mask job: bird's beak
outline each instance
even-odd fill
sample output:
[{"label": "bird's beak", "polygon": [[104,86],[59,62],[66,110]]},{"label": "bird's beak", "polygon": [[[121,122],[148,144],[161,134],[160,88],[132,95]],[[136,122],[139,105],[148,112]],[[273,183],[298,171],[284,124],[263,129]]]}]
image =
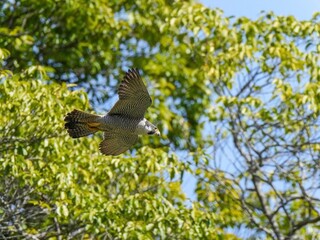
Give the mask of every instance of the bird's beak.
[{"label": "bird's beak", "polygon": [[160,136],[161,135],[159,130],[158,129],[155,131],[155,135]]}]

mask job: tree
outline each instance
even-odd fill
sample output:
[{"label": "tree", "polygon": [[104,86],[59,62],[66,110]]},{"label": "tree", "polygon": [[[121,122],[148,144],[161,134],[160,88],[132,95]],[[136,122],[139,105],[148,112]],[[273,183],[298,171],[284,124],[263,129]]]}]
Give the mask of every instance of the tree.
[{"label": "tree", "polygon": [[[257,236],[275,239],[305,238],[310,239],[319,236],[319,137],[318,131],[319,105],[318,87],[320,78],[319,66],[319,27],[317,14],[309,21],[298,21],[291,16],[286,17],[276,16],[272,13],[264,13],[255,21],[244,18],[235,19],[223,17],[219,10],[212,10],[190,1],[152,1],[148,0],[107,2],[99,0],[85,1],[20,1],[1,2],[0,27],[0,40],[2,65],[0,90],[3,116],[0,126],[1,191],[0,204],[2,237],[41,238],[53,237],[62,238],[136,238],[191,239],[236,238],[237,229],[244,229],[244,237]],[[163,137],[160,141],[154,138],[142,138],[139,146],[130,153],[117,157],[104,157],[97,153],[100,135],[75,141],[69,138],[63,129],[63,116],[73,108],[86,109],[91,105],[96,109],[107,110],[123,73],[130,65],[140,68],[154,100],[147,118],[158,120]],[[196,180],[195,198],[190,203],[180,187],[190,173]]]},{"label": "tree", "polygon": [[178,161],[177,156],[162,149],[153,149],[149,147],[140,148],[134,157],[102,157],[98,152],[99,137],[82,139],[75,142],[64,132],[62,119],[65,113],[75,107],[83,109],[88,107],[86,94],[81,91],[69,91],[66,84],[45,84],[47,80],[34,80],[22,75],[14,75],[1,82],[1,88],[1,151],[1,239],[16,237],[35,239],[45,239],[49,237],[68,238],[80,237],[123,238],[145,238],[150,239],[154,236],[166,237],[201,238],[205,237],[212,238],[219,235],[228,235],[221,230],[215,229],[215,214],[203,210],[200,204],[194,203],[192,208],[186,207],[184,203],[186,199],[176,175],[188,169],[186,165]]}]

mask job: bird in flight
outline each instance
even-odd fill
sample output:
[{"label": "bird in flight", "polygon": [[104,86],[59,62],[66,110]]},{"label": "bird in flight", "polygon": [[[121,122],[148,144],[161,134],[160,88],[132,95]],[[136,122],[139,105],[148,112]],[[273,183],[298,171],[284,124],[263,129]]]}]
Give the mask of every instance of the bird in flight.
[{"label": "bird in flight", "polygon": [[152,102],[149,94],[143,82],[138,70],[133,68],[128,70],[125,75],[123,80],[120,85],[118,91],[119,99],[112,108],[106,115],[99,115],[88,113],[75,109],[66,115],[65,120],[65,127],[72,138],[77,138],[86,136],[94,133],[98,131],[104,131],[104,140],[100,143],[99,148],[102,153],[106,155],[118,155],[126,151],[138,141],[138,135],[155,135],[160,136],[160,132],[156,126],[144,118],[145,112]]}]

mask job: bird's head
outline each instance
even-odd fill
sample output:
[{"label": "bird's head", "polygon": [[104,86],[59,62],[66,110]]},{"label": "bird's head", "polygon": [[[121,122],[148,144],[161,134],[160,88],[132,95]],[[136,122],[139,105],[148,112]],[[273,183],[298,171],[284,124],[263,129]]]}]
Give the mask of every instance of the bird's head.
[{"label": "bird's head", "polygon": [[155,135],[160,136],[160,132],[158,128],[154,125],[148,121],[146,121],[145,128],[147,132],[147,135]]},{"label": "bird's head", "polygon": [[159,130],[156,126],[154,129],[148,132],[148,135],[155,135],[160,136],[161,135]]}]

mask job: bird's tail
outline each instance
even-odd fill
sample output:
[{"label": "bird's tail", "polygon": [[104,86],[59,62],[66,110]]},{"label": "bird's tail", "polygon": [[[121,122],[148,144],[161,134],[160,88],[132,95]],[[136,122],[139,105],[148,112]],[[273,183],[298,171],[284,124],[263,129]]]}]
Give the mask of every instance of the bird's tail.
[{"label": "bird's tail", "polygon": [[72,138],[77,138],[89,135],[94,133],[99,130],[100,122],[98,120],[102,118],[98,115],[88,113],[74,109],[73,111],[67,114],[64,120],[66,123],[65,122],[65,127]]}]

